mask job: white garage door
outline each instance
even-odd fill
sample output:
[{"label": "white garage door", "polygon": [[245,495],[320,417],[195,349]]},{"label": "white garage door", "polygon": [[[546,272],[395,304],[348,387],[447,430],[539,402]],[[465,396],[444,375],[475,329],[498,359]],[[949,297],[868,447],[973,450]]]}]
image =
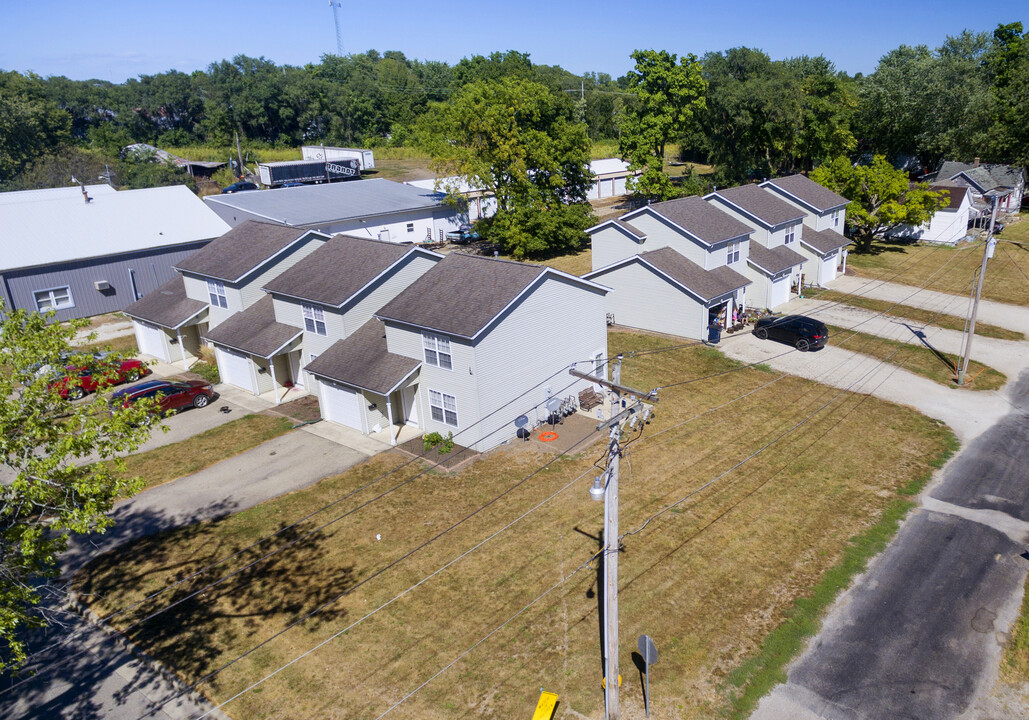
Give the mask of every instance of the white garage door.
[{"label": "white garage door", "polygon": [[254,389],[249,358],[244,355],[216,346],[215,353],[220,375],[222,382],[237,386],[253,393]]},{"label": "white garage door", "polygon": [[780,279],[771,282],[769,296],[770,308],[773,309],[789,301],[789,292],[791,284],[791,276],[788,275]]},{"label": "white garage door", "polygon": [[819,280],[819,284],[823,285],[836,278],[836,266],[837,258],[836,255],[826,260],[823,260],[822,263]]},{"label": "white garage door", "polygon": [[332,384],[327,381],[320,381],[321,388],[322,410],[326,420],[359,430],[363,431],[360,412],[359,395],[356,391],[338,385]]},{"label": "white garage door", "polygon": [[168,355],[168,348],[164,331],[158,327],[137,321],[134,321],[135,333],[140,353],[152,356],[164,362],[170,362]]}]

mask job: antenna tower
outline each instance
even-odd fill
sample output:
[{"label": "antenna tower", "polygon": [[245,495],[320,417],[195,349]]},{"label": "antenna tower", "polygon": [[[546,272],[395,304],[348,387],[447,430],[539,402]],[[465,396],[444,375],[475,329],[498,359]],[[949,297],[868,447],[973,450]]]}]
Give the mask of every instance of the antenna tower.
[{"label": "antenna tower", "polygon": [[334,19],[337,47],[337,53],[341,58],[343,55],[343,37],[340,18],[341,0],[329,0],[329,4],[332,9]]}]

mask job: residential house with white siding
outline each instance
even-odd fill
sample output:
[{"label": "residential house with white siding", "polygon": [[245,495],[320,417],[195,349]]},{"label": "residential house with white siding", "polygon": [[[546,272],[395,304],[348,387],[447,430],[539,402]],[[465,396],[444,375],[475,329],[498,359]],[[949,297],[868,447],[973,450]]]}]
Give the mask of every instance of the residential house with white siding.
[{"label": "residential house with white siding", "polygon": [[[323,243],[303,259],[269,279],[262,286],[263,298],[208,332],[207,338],[215,347],[222,380],[258,395],[271,393],[274,401],[279,403],[290,388],[321,394],[318,376],[309,371],[309,365],[336,343],[352,335],[371,318],[373,313],[435,265],[443,257],[420,247],[401,245],[364,238],[337,235]],[[362,414],[360,429],[368,432],[376,423],[364,423]]]},{"label": "residential house with white siding", "polygon": [[368,432],[379,426],[414,425],[425,432],[453,433],[454,442],[482,453],[516,436],[515,419],[522,415],[541,420],[540,411],[551,396],[566,397],[590,386],[590,382],[573,378],[566,371],[578,363],[588,372],[608,354],[603,300],[607,290],[598,284],[545,267],[456,253],[448,255],[375,313],[375,317],[312,361],[306,369],[319,379],[324,418]]},{"label": "residential house with white siding", "polygon": [[699,197],[693,196],[645,206],[615,219],[601,223],[587,231],[591,235],[593,270],[583,277],[611,288],[605,301],[610,322],[637,328],[695,338],[705,338],[709,324],[732,325],[732,319],[748,305],[747,286],[752,283],[744,274],[752,229]]},{"label": "residential house with white siding", "polygon": [[889,236],[905,238],[941,245],[955,245],[969,236],[969,223],[972,211],[972,194],[969,188],[957,185],[929,185],[929,191],[942,193],[939,207],[930,220],[916,227],[905,225],[900,226],[891,232]]},{"label": "residential house with white siding", "polygon": [[230,230],[176,264],[178,275],[123,310],[133,321],[138,347],[141,353],[164,361],[188,367],[198,358],[199,348],[210,330],[252,306],[264,297],[263,284],[301,260],[327,240],[328,236],[314,231],[250,220]]},{"label": "residential house with white siding", "polygon": [[846,208],[849,203],[847,199],[802,175],[795,175],[769,180],[761,184],[763,188],[783,201],[804,213],[803,221],[804,226],[798,250],[806,258],[803,269],[804,284],[823,286],[846,271],[847,247],[851,241],[844,236]]},{"label": "residential house with white siding", "polygon": [[935,175],[934,184],[967,187],[972,196],[973,213],[988,215],[991,211],[994,197],[998,198],[998,213],[1016,213],[1020,211],[1025,189],[1025,175],[1022,167],[1013,165],[982,163],[977,158],[971,163],[962,163],[951,161],[944,161]]}]

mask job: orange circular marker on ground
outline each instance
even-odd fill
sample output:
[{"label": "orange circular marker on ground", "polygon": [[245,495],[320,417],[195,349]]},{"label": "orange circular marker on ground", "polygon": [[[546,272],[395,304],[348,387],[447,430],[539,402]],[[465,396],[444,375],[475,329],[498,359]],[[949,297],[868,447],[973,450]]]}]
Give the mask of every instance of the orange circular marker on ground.
[{"label": "orange circular marker on ground", "polygon": [[555,432],[551,431],[547,431],[540,434],[538,439],[543,442],[550,442],[555,440],[560,436]]}]

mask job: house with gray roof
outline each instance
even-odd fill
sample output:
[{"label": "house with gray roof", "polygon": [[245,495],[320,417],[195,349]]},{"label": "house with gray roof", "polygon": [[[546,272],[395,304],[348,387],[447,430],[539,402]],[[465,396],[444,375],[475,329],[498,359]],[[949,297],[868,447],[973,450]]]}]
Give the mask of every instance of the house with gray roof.
[{"label": "house with gray roof", "polygon": [[208,206],[233,228],[248,219],[316,230],[329,234],[341,233],[399,243],[421,243],[442,240],[446,232],[457,229],[463,220],[456,210],[445,204],[445,194],[380,178],[208,196],[204,199]]},{"label": "house with gray roof", "polygon": [[163,361],[188,367],[199,358],[199,349],[209,331],[249,308],[264,297],[263,284],[300,261],[328,239],[327,235],[315,231],[256,221],[247,221],[216,238],[202,248],[179,260],[175,266],[176,276],[123,310],[133,321],[138,347],[141,353]]},{"label": "house with gray roof", "polygon": [[706,196],[706,200],[753,230],[752,239],[744,273],[755,283],[751,289],[750,305],[773,310],[789,300],[791,289],[796,291],[801,287],[805,257],[799,253],[804,227],[805,212],[755,185],[746,185],[716,191]]},{"label": "house with gray roof", "polygon": [[708,325],[714,323],[727,327],[749,302],[747,295],[752,281],[744,276],[753,229],[700,197],[693,196],[648,205],[589,229],[592,245],[593,271],[585,276],[611,288],[606,300],[607,312],[612,322],[638,328],[697,338],[705,337]]},{"label": "house with gray roof", "polygon": [[[442,256],[418,246],[402,245],[365,238],[336,235],[323,242],[295,264],[268,278],[261,286],[262,299],[208,331],[206,338],[214,347],[222,381],[281,403],[288,392],[295,395],[305,391],[322,396],[321,377],[309,369],[320,356],[358,331],[380,307],[401,292],[441,260]],[[361,422],[350,425],[366,432],[389,426],[375,417],[365,423],[368,414],[362,409]]]},{"label": "house with gray roof", "polygon": [[72,187],[0,193],[0,297],[7,306],[32,311],[54,310],[58,322],[121,310],[175,278],[174,265],[228,230],[228,226],[185,186],[178,186],[118,191],[107,185],[76,186]]},{"label": "house with gray roof", "polygon": [[974,212],[989,213],[995,196],[998,200],[998,212],[1015,213],[1020,211],[1025,189],[1025,175],[1023,167],[1003,164],[980,163],[977,157],[972,163],[944,161],[935,175],[933,182],[938,185],[955,185],[969,188]]},{"label": "house with gray roof", "polygon": [[605,286],[546,267],[455,253],[445,257],[374,313],[374,317],[313,360],[306,369],[319,380],[323,418],[369,433],[399,425],[414,426],[423,432],[453,433],[454,442],[482,453],[516,436],[515,420],[524,415],[531,422],[542,422],[547,417],[546,402],[553,397],[566,398],[592,385],[569,375],[568,368],[577,367],[588,373],[605,364],[607,345],[604,305]]}]

